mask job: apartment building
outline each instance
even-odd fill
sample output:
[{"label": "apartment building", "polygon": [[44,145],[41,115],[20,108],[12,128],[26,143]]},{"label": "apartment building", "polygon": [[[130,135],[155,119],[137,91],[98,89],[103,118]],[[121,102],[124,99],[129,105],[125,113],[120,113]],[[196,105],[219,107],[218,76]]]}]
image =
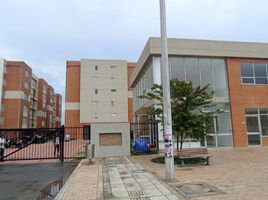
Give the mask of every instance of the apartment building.
[{"label": "apartment building", "polygon": [[[173,39],[168,39],[168,44],[170,75],[170,79],[176,78],[182,80],[191,81],[194,87],[201,85],[202,86],[209,84],[209,90],[214,92],[213,98],[214,102],[209,109],[220,109],[224,112],[215,115],[214,122],[214,126],[208,134],[205,145],[190,139],[184,144],[188,147],[204,145],[211,147],[242,147],[251,146],[268,145],[268,48],[268,44],[260,43],[236,42],[197,40]],[[137,97],[148,92],[154,83],[161,84],[160,62],[161,58],[161,43],[159,38],[150,38],[147,43],[139,59],[136,67],[131,77],[130,83],[133,90],[133,110],[136,122],[142,122],[148,120],[145,109],[155,105],[145,99],[143,99]],[[164,135],[159,135],[160,140]]]},{"label": "apartment building", "polygon": [[[0,87],[1,99],[0,128],[31,128],[52,127],[56,127],[56,110],[61,108],[56,108],[57,105],[61,106],[60,101],[56,106],[56,95],[61,100],[60,94],[54,94],[54,89],[44,80],[39,78],[32,73],[32,69],[25,62],[21,61],[7,61],[3,59],[0,59]],[[49,97],[50,102],[46,101]],[[58,113],[59,117],[62,116]],[[47,119],[47,116],[51,118]]]},{"label": "apartment building", "polygon": [[83,59],[80,61],[67,61],[66,80],[66,93],[65,116],[65,124],[67,127],[74,126],[89,125],[93,123],[109,123],[132,122],[132,94],[131,89],[129,86],[129,79],[135,67],[135,63],[129,63],[124,60],[105,60]]},{"label": "apartment building", "polygon": [[[184,143],[188,147],[206,146],[211,147],[242,147],[268,145],[268,44],[262,43],[238,42],[179,39],[168,39],[168,44],[170,75],[170,79],[178,79],[192,82],[193,87],[209,85],[209,91],[214,91],[212,105],[206,109],[211,110],[222,109],[222,113],[215,114],[213,126],[208,135],[204,144],[190,138]],[[111,60],[95,60],[67,61],[66,86],[66,99],[65,122],[66,126],[88,125],[93,123],[108,122],[146,122],[150,118],[145,111],[154,106],[154,102],[139,98],[140,95],[144,95],[152,88],[153,84],[161,84],[161,47],[160,38],[149,38],[136,64],[125,61]],[[162,144],[163,133],[159,124],[159,139]]]}]

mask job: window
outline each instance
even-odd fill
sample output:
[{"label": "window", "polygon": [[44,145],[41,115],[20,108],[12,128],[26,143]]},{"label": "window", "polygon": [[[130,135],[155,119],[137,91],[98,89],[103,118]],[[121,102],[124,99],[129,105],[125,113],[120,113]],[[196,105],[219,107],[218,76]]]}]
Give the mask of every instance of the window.
[{"label": "window", "polygon": [[24,100],[28,101],[29,95],[25,93],[24,94]]},{"label": "window", "polygon": [[22,124],[23,128],[28,128],[28,118],[27,117],[23,117],[23,126]]},{"label": "window", "polygon": [[113,65],[112,64],[111,69],[115,69],[117,67]]},{"label": "window", "polygon": [[111,106],[114,107],[114,101],[111,101]]},{"label": "window", "polygon": [[93,80],[97,80],[99,78],[97,77],[92,77]]},{"label": "window", "polygon": [[247,124],[248,132],[259,132],[259,128],[258,124],[260,124],[260,130],[263,136],[268,136],[268,108],[259,108],[261,109],[253,108],[247,108],[245,111],[246,117],[247,115],[246,120]]},{"label": "window", "polygon": [[25,73],[25,77],[27,77],[27,79],[30,75],[29,71],[26,70]]},{"label": "window", "polygon": [[115,81],[114,77],[111,77],[110,79],[113,84]]},{"label": "window", "polygon": [[112,113],[111,116],[114,117],[117,115],[116,113]]},{"label": "window", "polygon": [[23,112],[28,114],[28,107],[25,105],[24,104],[23,111]]},{"label": "window", "polygon": [[99,70],[98,69],[98,65],[95,65],[95,71]]},{"label": "window", "polygon": [[95,94],[98,94],[98,89],[95,89]]},{"label": "window", "polygon": [[27,90],[28,89],[30,88],[30,84],[28,82],[24,82],[24,86]]},{"label": "window", "polygon": [[258,63],[246,62],[242,62],[240,66],[241,70],[241,75],[242,83],[253,84],[267,84],[267,63]]},{"label": "window", "polygon": [[116,89],[111,89],[111,92],[116,92]]},{"label": "window", "polygon": [[94,118],[97,119],[98,119],[98,113],[94,113]]}]

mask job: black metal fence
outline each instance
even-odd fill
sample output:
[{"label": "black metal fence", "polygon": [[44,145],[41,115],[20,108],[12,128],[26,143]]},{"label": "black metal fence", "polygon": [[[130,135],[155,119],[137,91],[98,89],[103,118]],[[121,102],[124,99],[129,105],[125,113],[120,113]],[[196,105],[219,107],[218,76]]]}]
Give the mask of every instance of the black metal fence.
[{"label": "black metal fence", "polygon": [[63,126],[59,128],[52,128],[12,129],[0,129],[0,133],[3,134],[6,141],[4,155],[3,160],[28,160],[51,159],[59,159],[62,161],[65,159],[76,159],[85,157],[85,146],[90,142],[83,137],[83,127],[65,127]]},{"label": "black metal fence", "polygon": [[150,146],[150,149],[153,150],[159,150],[158,135],[158,124],[156,123],[131,123],[130,126],[130,130],[132,143],[135,142],[136,139],[141,138],[147,140]]}]

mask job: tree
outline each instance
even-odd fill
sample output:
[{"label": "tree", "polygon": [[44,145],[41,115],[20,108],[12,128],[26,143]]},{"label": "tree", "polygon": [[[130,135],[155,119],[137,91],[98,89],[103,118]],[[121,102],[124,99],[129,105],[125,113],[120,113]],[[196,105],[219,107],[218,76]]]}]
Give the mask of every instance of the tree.
[{"label": "tree", "polygon": [[[205,138],[208,131],[211,127],[213,123],[213,118],[215,113],[219,112],[219,110],[211,111],[206,111],[206,107],[212,104],[213,99],[212,98],[213,93],[207,93],[209,85],[203,87],[199,86],[193,89],[192,83],[176,79],[170,80],[170,93],[171,97],[172,117],[172,123],[173,135],[176,139],[178,149],[180,143],[180,149],[182,149],[182,145],[186,138],[190,138],[198,140],[202,140]],[[150,108],[147,114],[152,115],[153,122],[161,122],[163,125],[163,110],[162,106],[163,98],[162,85],[155,84],[147,94],[140,96],[140,98],[146,98],[144,99],[154,100],[156,106]]]}]

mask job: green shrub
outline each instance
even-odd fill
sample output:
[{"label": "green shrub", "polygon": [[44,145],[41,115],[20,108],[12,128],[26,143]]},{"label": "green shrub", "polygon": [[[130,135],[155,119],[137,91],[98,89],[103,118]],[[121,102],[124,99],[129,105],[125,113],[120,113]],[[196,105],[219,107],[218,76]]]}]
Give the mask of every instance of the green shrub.
[{"label": "green shrub", "polygon": [[[184,161],[185,165],[195,165],[202,164],[206,163],[206,158],[199,157],[201,158],[185,158]],[[160,164],[165,164],[165,157],[158,157],[151,159],[152,162]],[[174,164],[179,165],[181,165],[181,158],[177,157],[174,157]]]}]

